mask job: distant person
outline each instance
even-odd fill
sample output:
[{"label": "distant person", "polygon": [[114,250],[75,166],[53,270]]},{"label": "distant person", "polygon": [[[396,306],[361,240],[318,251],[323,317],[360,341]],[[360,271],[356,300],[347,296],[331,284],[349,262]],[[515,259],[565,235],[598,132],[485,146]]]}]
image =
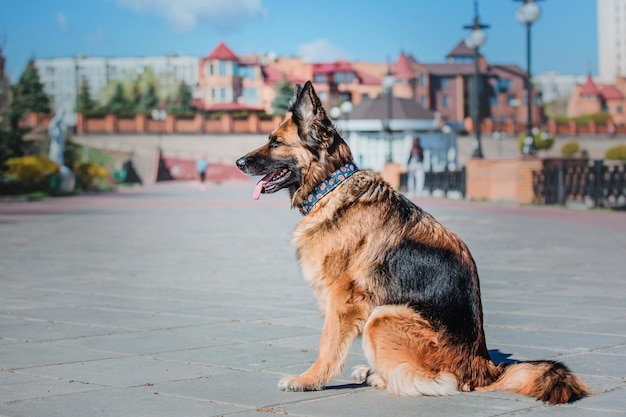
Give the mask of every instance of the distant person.
[{"label": "distant person", "polygon": [[407,184],[408,190],[408,194],[412,196],[421,196],[424,187],[425,175],[423,160],[423,149],[421,145],[419,137],[415,137],[413,141],[407,165],[408,167],[408,179]]},{"label": "distant person", "polygon": [[208,167],[208,162],[205,155],[201,154],[199,158],[197,159],[196,163],[196,167],[199,174],[201,184],[202,183],[204,183],[207,169]]}]

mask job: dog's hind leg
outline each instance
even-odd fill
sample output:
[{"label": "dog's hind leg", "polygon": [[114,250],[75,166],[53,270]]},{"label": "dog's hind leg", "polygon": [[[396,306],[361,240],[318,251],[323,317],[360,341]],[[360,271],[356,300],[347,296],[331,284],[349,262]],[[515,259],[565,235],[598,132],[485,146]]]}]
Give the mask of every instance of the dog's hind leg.
[{"label": "dog's hind leg", "polygon": [[290,391],[305,391],[322,389],[332,378],[340,373],[346,361],[349,350],[354,340],[362,330],[370,308],[364,304],[353,303],[331,295],[328,300],[328,305],[317,359],[309,369],[300,375],[285,376],[279,383],[279,389]]},{"label": "dog's hind leg", "polygon": [[370,366],[355,367],[354,377],[378,388],[386,388],[391,394],[412,396],[421,395],[450,395],[459,392],[457,379],[451,372],[443,372],[437,369],[439,340],[437,333],[427,321],[409,307],[401,305],[388,305],[375,308],[366,323],[363,333],[363,349]]}]

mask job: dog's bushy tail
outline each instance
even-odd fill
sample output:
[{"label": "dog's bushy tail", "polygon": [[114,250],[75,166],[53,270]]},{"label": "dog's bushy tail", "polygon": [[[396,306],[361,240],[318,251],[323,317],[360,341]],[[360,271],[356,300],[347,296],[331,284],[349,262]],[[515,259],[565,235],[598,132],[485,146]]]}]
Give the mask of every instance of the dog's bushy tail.
[{"label": "dog's bushy tail", "polygon": [[585,383],[572,373],[566,365],[556,361],[543,360],[539,361],[530,361],[511,364],[501,364],[497,367],[503,371],[495,382],[487,386],[475,388],[479,391],[490,391],[503,390],[533,397],[552,405],[566,403],[579,399],[589,394],[589,389]]}]

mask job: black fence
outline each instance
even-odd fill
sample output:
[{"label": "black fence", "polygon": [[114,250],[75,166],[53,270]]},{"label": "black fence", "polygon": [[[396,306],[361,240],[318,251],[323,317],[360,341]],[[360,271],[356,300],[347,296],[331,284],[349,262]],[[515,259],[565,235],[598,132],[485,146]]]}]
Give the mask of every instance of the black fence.
[{"label": "black fence", "polygon": [[[429,171],[425,172],[424,190],[429,191],[431,195],[436,191],[442,192],[446,197],[449,192],[457,192],[464,198],[466,194],[466,170],[464,166],[460,170],[452,171],[447,171],[449,170],[438,172]],[[403,192],[407,190],[407,174],[405,173],[400,176],[400,188]]]},{"label": "black fence", "polygon": [[533,189],[536,201],[545,204],[559,204],[563,205],[569,202],[580,202],[596,207],[610,207],[614,208],[626,206],[626,164],[607,164],[602,160],[590,161],[561,161],[557,163],[544,165],[541,171],[533,171]]}]

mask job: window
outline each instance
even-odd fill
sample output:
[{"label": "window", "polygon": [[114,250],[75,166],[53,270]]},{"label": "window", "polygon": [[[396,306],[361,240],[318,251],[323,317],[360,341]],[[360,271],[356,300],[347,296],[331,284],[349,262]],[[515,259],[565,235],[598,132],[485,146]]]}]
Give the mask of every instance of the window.
[{"label": "window", "polygon": [[623,109],[622,105],[617,105],[615,109],[616,113],[621,114],[623,113]]},{"label": "window", "polygon": [[420,74],[419,77],[419,84],[420,86],[424,86],[426,83],[426,79],[424,74]]},{"label": "window", "polygon": [[426,107],[426,100],[425,96],[420,96],[419,100],[419,104],[423,107]]},{"label": "window", "polygon": [[447,77],[442,77],[440,81],[441,88],[446,88],[448,86],[448,82],[449,78]]},{"label": "window", "polygon": [[247,105],[253,105],[258,104],[258,97],[257,90],[254,88],[244,88],[243,92],[243,96],[245,101]]},{"label": "window", "polygon": [[219,61],[219,75],[228,75],[227,70],[227,61]]},{"label": "window", "polygon": [[255,79],[255,68],[252,66],[239,66],[239,76],[246,79],[253,80]]},{"label": "window", "polygon": [[489,99],[490,106],[497,106],[498,104],[498,96],[496,95],[491,95]]},{"label": "window", "polygon": [[496,82],[496,90],[501,93],[503,92],[507,92],[510,88],[511,84],[511,80],[503,78],[504,79],[497,79]]},{"label": "window", "polygon": [[516,99],[515,95],[511,94],[510,93],[507,97],[506,101],[508,106],[515,107],[519,106],[519,100]]},{"label": "window", "polygon": [[220,88],[220,101],[226,101],[226,97],[227,93],[226,88]]},{"label": "window", "polygon": [[354,79],[354,73],[347,71],[338,71],[333,74],[333,79],[336,84],[343,83],[352,83]]},{"label": "window", "polygon": [[314,77],[314,83],[327,83],[327,75],[325,74],[315,74]]},{"label": "window", "polygon": [[442,106],[444,107],[448,107],[449,102],[448,95],[444,94],[442,97]]}]

